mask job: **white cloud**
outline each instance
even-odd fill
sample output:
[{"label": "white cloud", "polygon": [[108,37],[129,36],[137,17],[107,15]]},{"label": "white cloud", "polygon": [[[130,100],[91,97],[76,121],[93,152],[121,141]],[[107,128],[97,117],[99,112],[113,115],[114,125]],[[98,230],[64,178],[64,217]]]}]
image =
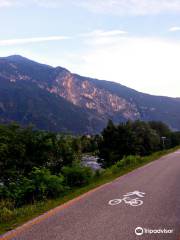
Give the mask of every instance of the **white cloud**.
[{"label": "white cloud", "polygon": [[64,5],[64,6],[71,7],[73,6],[82,7],[90,11],[100,13],[104,13],[120,15],[148,15],[155,14],[176,12],[180,12],[180,0],[0,0],[0,7],[21,6],[33,5],[38,6],[50,8],[60,7]]},{"label": "white cloud", "polygon": [[77,64],[74,60],[75,56],[73,56],[72,63],[69,58],[69,65],[65,64],[74,72],[76,72],[86,76],[118,82],[125,85],[143,92],[159,95],[176,96],[180,97],[179,91],[180,87],[180,75],[179,71],[180,53],[180,42],[176,41],[167,40],[152,38],[119,37],[119,35],[116,40],[109,38],[109,42],[98,44],[88,42],[86,50],[77,56],[76,55]]},{"label": "white cloud", "polygon": [[119,29],[104,31],[106,30],[102,30],[98,29],[100,30],[95,30],[91,32],[78,35],[81,37],[87,38],[86,41],[86,43],[93,45],[102,44],[110,44],[115,41],[116,42],[119,36],[120,37],[127,35],[127,32],[123,30],[117,30]]},{"label": "white cloud", "polygon": [[60,7],[65,4],[69,4],[69,3],[73,4],[73,1],[71,0],[0,0],[0,7],[6,7],[21,6],[21,7],[23,6],[27,6],[31,5],[43,7],[49,8],[53,8]]},{"label": "white cloud", "polygon": [[43,42],[54,41],[58,41],[62,40],[69,39],[69,37],[63,36],[50,36],[48,37],[39,37],[29,38],[13,39],[0,40],[0,46],[6,46],[15,45],[19,45],[33,43]]},{"label": "white cloud", "polygon": [[121,15],[140,15],[155,14],[171,12],[180,12],[180,0],[89,0],[85,1],[82,0],[77,3],[93,12],[107,13]]},{"label": "white cloud", "polygon": [[120,30],[111,30],[107,31],[101,30],[95,30],[89,33],[82,34],[81,36],[90,37],[108,37],[122,35],[127,33],[126,31]]},{"label": "white cloud", "polygon": [[17,4],[18,2],[15,0],[14,1],[10,0],[0,0],[0,7],[9,7]]},{"label": "white cloud", "polygon": [[180,31],[180,27],[176,26],[174,26],[170,28],[169,31],[172,32]]},{"label": "white cloud", "polygon": [[68,3],[72,1],[70,0],[65,0],[67,1],[63,0],[31,0],[31,3],[39,6],[49,8],[53,8],[60,7],[66,3]]}]

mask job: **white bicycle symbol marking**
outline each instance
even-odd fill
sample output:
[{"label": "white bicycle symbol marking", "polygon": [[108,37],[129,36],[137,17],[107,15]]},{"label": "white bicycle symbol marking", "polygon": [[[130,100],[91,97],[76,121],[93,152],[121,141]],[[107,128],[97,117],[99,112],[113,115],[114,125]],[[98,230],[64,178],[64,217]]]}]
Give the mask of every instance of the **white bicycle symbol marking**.
[{"label": "white bicycle symbol marking", "polygon": [[[143,202],[140,198],[144,197],[145,193],[137,191],[133,191],[135,192],[130,192],[122,196],[124,197],[121,199],[114,199],[110,200],[108,204],[112,206],[120,204],[123,200],[124,202],[124,203],[129,205],[132,206],[139,206],[143,204]],[[132,196],[134,195],[139,196],[135,198],[131,198],[128,196]]]}]

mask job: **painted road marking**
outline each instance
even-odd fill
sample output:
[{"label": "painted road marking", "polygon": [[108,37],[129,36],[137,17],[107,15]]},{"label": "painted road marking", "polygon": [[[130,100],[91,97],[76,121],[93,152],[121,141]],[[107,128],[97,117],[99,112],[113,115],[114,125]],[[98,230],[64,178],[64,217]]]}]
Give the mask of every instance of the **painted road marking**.
[{"label": "painted road marking", "polygon": [[[124,201],[125,204],[132,206],[139,206],[143,204],[143,201],[139,198],[143,198],[146,193],[142,192],[135,190],[137,191],[130,192],[123,195],[123,198],[119,199],[113,199],[108,202],[108,204],[112,206],[117,205]],[[138,196],[134,198],[130,198],[133,196]]]}]

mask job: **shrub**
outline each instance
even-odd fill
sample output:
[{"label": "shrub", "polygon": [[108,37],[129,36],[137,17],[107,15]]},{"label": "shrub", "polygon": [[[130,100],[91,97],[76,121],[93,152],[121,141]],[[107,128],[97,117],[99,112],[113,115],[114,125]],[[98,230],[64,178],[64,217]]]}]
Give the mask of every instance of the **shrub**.
[{"label": "shrub", "polygon": [[31,174],[30,173],[30,178],[34,187],[34,197],[37,199],[43,199],[49,197],[56,197],[63,193],[65,189],[63,183],[64,179],[62,175],[56,176],[57,175],[52,175],[48,169],[43,168],[39,169],[40,168],[34,168]]},{"label": "shrub", "polygon": [[102,174],[102,170],[99,170],[99,169],[95,171],[94,178],[100,178]]},{"label": "shrub", "polygon": [[137,164],[138,162],[138,157],[136,156],[129,155],[131,156],[127,156],[123,158],[125,162],[125,164],[126,166],[133,165],[133,166]]},{"label": "shrub", "polygon": [[63,185],[64,177],[61,175],[57,176],[53,175],[51,175],[48,180],[47,185],[48,192],[47,193],[47,197],[52,197],[50,198],[56,197],[63,193],[66,189],[69,189]]},{"label": "shrub", "polygon": [[25,177],[21,177],[15,182],[13,182],[8,185],[9,195],[9,199],[10,199],[15,202],[15,206],[18,207],[24,204],[32,201],[32,198],[33,192],[35,188],[31,180]]},{"label": "shrub", "polygon": [[14,216],[14,212],[9,209],[5,207],[4,206],[1,210],[0,208],[0,222],[3,222],[1,223],[6,222],[12,220]]},{"label": "shrub", "polygon": [[13,210],[15,205],[14,201],[13,201],[9,199],[4,199],[0,200],[0,209],[6,208],[12,210]]},{"label": "shrub", "polygon": [[124,157],[114,165],[111,168],[111,169],[113,173],[117,173],[124,168],[129,166],[133,166],[137,165],[137,164],[142,162],[143,158],[139,156],[135,156],[131,155],[130,156],[126,156]]},{"label": "shrub", "polygon": [[62,172],[64,176],[66,185],[70,186],[71,187],[81,186],[85,185],[89,183],[93,175],[91,168],[82,166],[78,164],[75,164],[70,167],[69,166],[65,167],[63,167]]},{"label": "shrub", "polygon": [[118,173],[121,169],[118,167],[117,166],[116,164],[112,166],[111,169],[112,173],[114,174]]},{"label": "shrub", "polygon": [[57,175],[52,175],[48,169],[42,168],[33,168],[33,169],[29,176],[28,177],[23,177],[19,178],[16,182],[13,182],[8,185],[8,198],[15,202],[15,206],[18,207],[24,204],[31,203],[33,203],[38,200],[43,200],[47,198],[51,198],[56,197],[63,193],[65,190],[65,188],[63,184],[64,179],[62,175],[56,176]]}]

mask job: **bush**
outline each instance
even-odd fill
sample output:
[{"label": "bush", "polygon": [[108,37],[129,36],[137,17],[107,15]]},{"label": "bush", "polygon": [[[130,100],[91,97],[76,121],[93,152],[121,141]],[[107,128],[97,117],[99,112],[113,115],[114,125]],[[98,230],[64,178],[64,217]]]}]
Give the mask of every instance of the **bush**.
[{"label": "bush", "polygon": [[9,195],[9,199],[10,199],[15,202],[15,206],[18,207],[26,203],[32,202],[32,198],[33,192],[35,188],[33,185],[32,180],[29,179],[25,177],[21,177],[15,182],[13,182],[8,185]]},{"label": "bush", "polygon": [[71,187],[82,186],[88,184],[92,178],[93,174],[91,168],[82,166],[78,164],[74,164],[73,166],[69,167],[63,167],[62,172],[64,176],[66,185],[70,186]]},{"label": "bush", "polygon": [[139,161],[139,158],[141,157],[135,156],[130,155],[130,156],[125,157],[123,158],[125,162],[126,167],[127,166],[132,165],[132,166],[136,165]]},{"label": "bush", "polygon": [[114,173],[118,173],[119,172],[127,166],[127,164],[125,160],[126,159],[123,159],[119,161],[111,167],[112,172]]},{"label": "bush", "polygon": [[95,171],[94,178],[100,178],[102,174],[103,171],[98,169],[98,170]]},{"label": "bush", "polygon": [[12,210],[14,209],[15,203],[9,199],[4,199],[0,200],[0,209],[6,208]]},{"label": "bush", "polygon": [[129,166],[136,166],[137,164],[142,162],[143,158],[139,156],[135,156],[131,155],[130,156],[126,156],[124,157],[114,165],[111,168],[111,169],[113,173],[117,173],[122,169]]},{"label": "bush", "polygon": [[63,185],[64,179],[62,175],[56,176],[57,175],[52,175],[48,169],[42,168],[41,169],[37,168],[34,168],[28,177],[22,177],[18,179],[18,181],[10,183],[8,186],[8,195],[6,192],[6,196],[14,202],[15,202],[15,206],[18,207],[24,204],[31,203],[33,203],[38,200],[43,200],[47,198],[50,198],[57,197],[65,191],[65,186]]},{"label": "bush", "polygon": [[43,168],[39,169],[40,168],[34,168],[31,174],[30,173],[30,178],[34,187],[34,189],[32,188],[34,191],[34,197],[41,200],[48,197],[56,197],[63,193],[65,189],[63,183],[64,179],[62,175],[56,176],[57,175],[52,175],[48,169]]},{"label": "bush", "polygon": [[64,177],[61,175],[57,176],[53,175],[51,175],[48,180],[47,185],[48,192],[47,193],[47,197],[54,198],[59,196],[59,195],[64,193],[68,188],[63,185]]},{"label": "bush", "polygon": [[1,210],[0,208],[0,222],[3,222],[1,223],[6,222],[12,220],[14,216],[14,212],[9,209],[5,207],[4,206]]}]

